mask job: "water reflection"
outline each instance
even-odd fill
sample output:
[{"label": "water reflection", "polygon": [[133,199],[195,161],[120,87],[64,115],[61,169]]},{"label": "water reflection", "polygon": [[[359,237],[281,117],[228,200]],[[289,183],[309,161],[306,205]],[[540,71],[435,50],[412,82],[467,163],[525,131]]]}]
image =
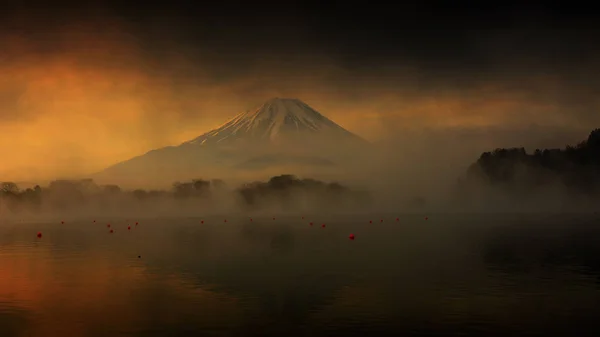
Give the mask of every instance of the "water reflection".
[{"label": "water reflection", "polygon": [[[506,219],[490,224],[476,217],[423,223],[421,216],[405,217],[401,225],[393,222],[374,225],[352,219],[329,220],[327,229],[307,226],[305,221],[270,221],[231,219],[226,225],[216,219],[199,226],[197,219],[146,220],[137,228],[127,232],[125,220],[113,220],[114,234],[108,234],[105,224],[92,225],[85,221],[66,224],[30,224],[0,226],[0,330],[3,336],[129,336],[223,335],[231,336],[412,335],[572,335],[572,326],[597,332],[594,324],[600,305],[600,292],[597,285],[598,230],[591,226],[572,227],[570,221],[548,225],[547,219],[533,221]],[[357,241],[347,241],[347,232],[357,233]],[[45,232],[42,241],[34,237],[38,230]]]},{"label": "water reflection", "polygon": [[21,247],[2,253],[0,269],[0,303],[10,303],[9,307],[3,305],[0,317],[11,322],[30,322],[30,324],[20,323],[15,327],[8,327],[14,336],[26,335],[39,336],[87,336],[91,331],[95,331],[94,335],[102,332],[106,335],[140,332],[140,326],[145,332],[159,330],[164,326],[176,326],[193,315],[195,323],[208,328],[226,328],[229,321],[235,321],[239,310],[236,300],[225,295],[207,291],[173,274],[149,274],[143,263],[120,263],[114,261],[115,257],[91,250],[82,255],[57,257],[52,250],[43,246],[33,247]]},{"label": "water reflection", "polygon": [[2,335],[11,336],[17,336],[22,334],[33,321],[31,313],[24,309],[23,308],[15,307],[13,303],[9,302],[0,302],[0,331],[2,331]]}]

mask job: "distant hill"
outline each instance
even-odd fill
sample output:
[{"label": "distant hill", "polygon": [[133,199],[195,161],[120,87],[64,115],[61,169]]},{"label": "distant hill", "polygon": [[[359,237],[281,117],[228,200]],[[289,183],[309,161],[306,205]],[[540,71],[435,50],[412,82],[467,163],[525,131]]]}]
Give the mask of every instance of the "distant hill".
[{"label": "distant hill", "polygon": [[529,153],[523,148],[497,149],[493,151],[483,153],[478,160],[469,167],[466,177],[466,183],[486,183],[492,186],[499,186],[512,188],[516,191],[530,191],[550,185],[559,185],[570,191],[593,195],[600,195],[600,129],[595,129],[589,135],[587,139],[574,146],[567,146],[563,149],[536,149],[533,153]]}]

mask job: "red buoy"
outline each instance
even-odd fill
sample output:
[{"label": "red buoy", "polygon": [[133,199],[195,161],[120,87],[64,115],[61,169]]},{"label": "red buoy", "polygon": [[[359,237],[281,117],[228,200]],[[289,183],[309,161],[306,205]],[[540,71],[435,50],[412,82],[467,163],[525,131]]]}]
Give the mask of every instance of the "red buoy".
[{"label": "red buoy", "polygon": [[41,238],[42,237],[42,233],[40,232],[37,233],[37,238]]},{"label": "red buoy", "polygon": [[61,224],[64,224],[64,221],[61,221]]},{"label": "red buoy", "polygon": [[304,219],[304,216],[302,216],[302,219]]},{"label": "red buoy", "polygon": [[369,223],[372,223],[372,220],[370,220]]},{"label": "red buoy", "polygon": [[399,218],[396,218],[396,221],[399,221]]},{"label": "red buoy", "polygon": [[321,227],[324,228],[327,226],[324,224],[322,224]]},{"label": "red buoy", "polygon": [[428,220],[428,217],[425,217],[425,220]]},{"label": "red buoy", "polygon": [[127,226],[129,227],[126,229],[130,230],[131,228],[131,226]]},{"label": "red buoy", "polygon": [[135,225],[138,225],[138,222],[135,222]]},{"label": "red buoy", "polygon": [[94,223],[96,223],[96,220],[93,220]]},{"label": "red buoy", "polygon": [[107,224],[107,228],[110,228],[112,226],[109,224]]},{"label": "red buoy", "polygon": [[251,223],[253,220],[251,217],[250,219]]},{"label": "red buoy", "polygon": [[201,220],[201,224],[204,224],[204,220]]},{"label": "red buoy", "polygon": [[275,220],[275,217],[273,217],[273,220]]},{"label": "red buoy", "polygon": [[383,219],[381,219],[380,221],[382,224],[383,220]]},{"label": "red buoy", "polygon": [[310,222],[309,225],[312,226],[313,226],[313,222]]},{"label": "red buoy", "polygon": [[113,229],[109,229],[111,230],[108,232],[113,233],[114,232]]},{"label": "red buoy", "polygon": [[354,240],[355,238],[354,234],[350,234],[349,237],[350,240]]},{"label": "red buoy", "polygon": [[226,218],[225,220],[224,218],[224,222],[227,222]]}]

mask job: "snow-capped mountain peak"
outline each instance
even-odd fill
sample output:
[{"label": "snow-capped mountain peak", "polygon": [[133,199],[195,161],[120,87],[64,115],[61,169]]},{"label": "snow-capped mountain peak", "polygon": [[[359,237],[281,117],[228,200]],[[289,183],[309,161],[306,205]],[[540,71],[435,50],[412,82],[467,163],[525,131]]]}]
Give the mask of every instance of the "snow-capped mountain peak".
[{"label": "snow-capped mountain peak", "polygon": [[344,129],[300,100],[291,98],[272,98],[257,108],[239,114],[218,128],[204,134],[184,144],[205,145],[219,143],[227,143],[238,140],[255,141],[273,141],[298,135],[324,134],[328,136],[348,138],[358,138],[358,137]]},{"label": "snow-capped mountain peak", "polygon": [[339,168],[338,164],[346,165],[355,162],[371,149],[368,142],[341,127],[298,99],[275,98],[266,102],[257,108],[239,114],[221,126],[179,146],[170,146],[150,151],[145,154],[116,164],[98,173],[95,178],[123,179],[127,181],[140,180],[156,181],[158,175],[164,179],[180,179],[182,175],[194,176],[200,173],[206,174],[207,170],[221,174],[227,170],[231,172],[258,170],[280,170],[292,168],[323,172]]}]

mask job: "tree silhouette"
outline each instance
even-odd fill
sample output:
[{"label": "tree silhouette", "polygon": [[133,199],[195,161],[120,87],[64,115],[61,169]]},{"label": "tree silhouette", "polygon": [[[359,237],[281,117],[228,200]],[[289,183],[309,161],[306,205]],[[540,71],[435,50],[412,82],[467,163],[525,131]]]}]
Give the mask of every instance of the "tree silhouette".
[{"label": "tree silhouette", "polygon": [[[246,184],[235,190],[228,190],[225,181],[218,179],[208,180],[198,179],[190,181],[173,183],[170,191],[137,189],[130,191],[123,190],[118,185],[110,184],[99,186],[91,179],[73,180],[64,179],[51,181],[47,187],[43,188],[38,185],[21,191],[15,183],[9,182],[0,183],[0,197],[4,206],[14,213],[24,210],[41,211],[45,210],[56,211],[72,211],[88,205],[95,205],[104,210],[124,207],[127,203],[146,202],[153,200],[166,200],[170,199],[181,200],[195,198],[201,199],[210,203],[213,197],[220,197],[222,193],[231,193],[238,196],[244,206],[251,208],[260,208],[261,201],[269,200],[287,209],[292,209],[298,205],[297,196],[306,196],[317,206],[323,208],[332,207],[343,204],[346,200],[354,200],[358,203],[364,203],[368,198],[367,193],[354,191],[338,182],[327,183],[312,179],[300,179],[292,175],[287,174],[272,177],[267,182],[257,182]],[[213,191],[221,191],[214,195]]]},{"label": "tree silhouette", "polygon": [[13,193],[11,194],[16,194],[19,192],[19,188],[17,184],[13,182],[1,182],[0,185],[0,192],[4,194]]},{"label": "tree silhouette", "polygon": [[336,182],[328,183],[312,179],[301,179],[289,174],[271,177],[267,182],[256,182],[245,185],[238,189],[238,192],[247,207],[255,208],[260,207],[261,201],[267,201],[268,205],[274,203],[285,209],[291,210],[298,206],[296,198],[312,202],[312,207],[326,209],[331,209],[342,206],[349,201],[358,207],[367,205],[368,195],[363,192],[354,191]]},{"label": "tree silhouette", "polygon": [[112,194],[117,194],[122,192],[121,188],[117,185],[105,185],[103,189],[105,193]]},{"label": "tree silhouette", "polygon": [[574,146],[567,145],[564,149],[537,149],[530,155],[522,148],[498,149],[491,152],[484,152],[475,163],[471,165],[467,171],[467,182],[484,181],[491,185],[502,186],[510,190],[521,193],[525,191],[532,191],[553,182],[558,182],[570,190],[593,195],[600,194],[600,129],[592,130],[587,139]]}]

